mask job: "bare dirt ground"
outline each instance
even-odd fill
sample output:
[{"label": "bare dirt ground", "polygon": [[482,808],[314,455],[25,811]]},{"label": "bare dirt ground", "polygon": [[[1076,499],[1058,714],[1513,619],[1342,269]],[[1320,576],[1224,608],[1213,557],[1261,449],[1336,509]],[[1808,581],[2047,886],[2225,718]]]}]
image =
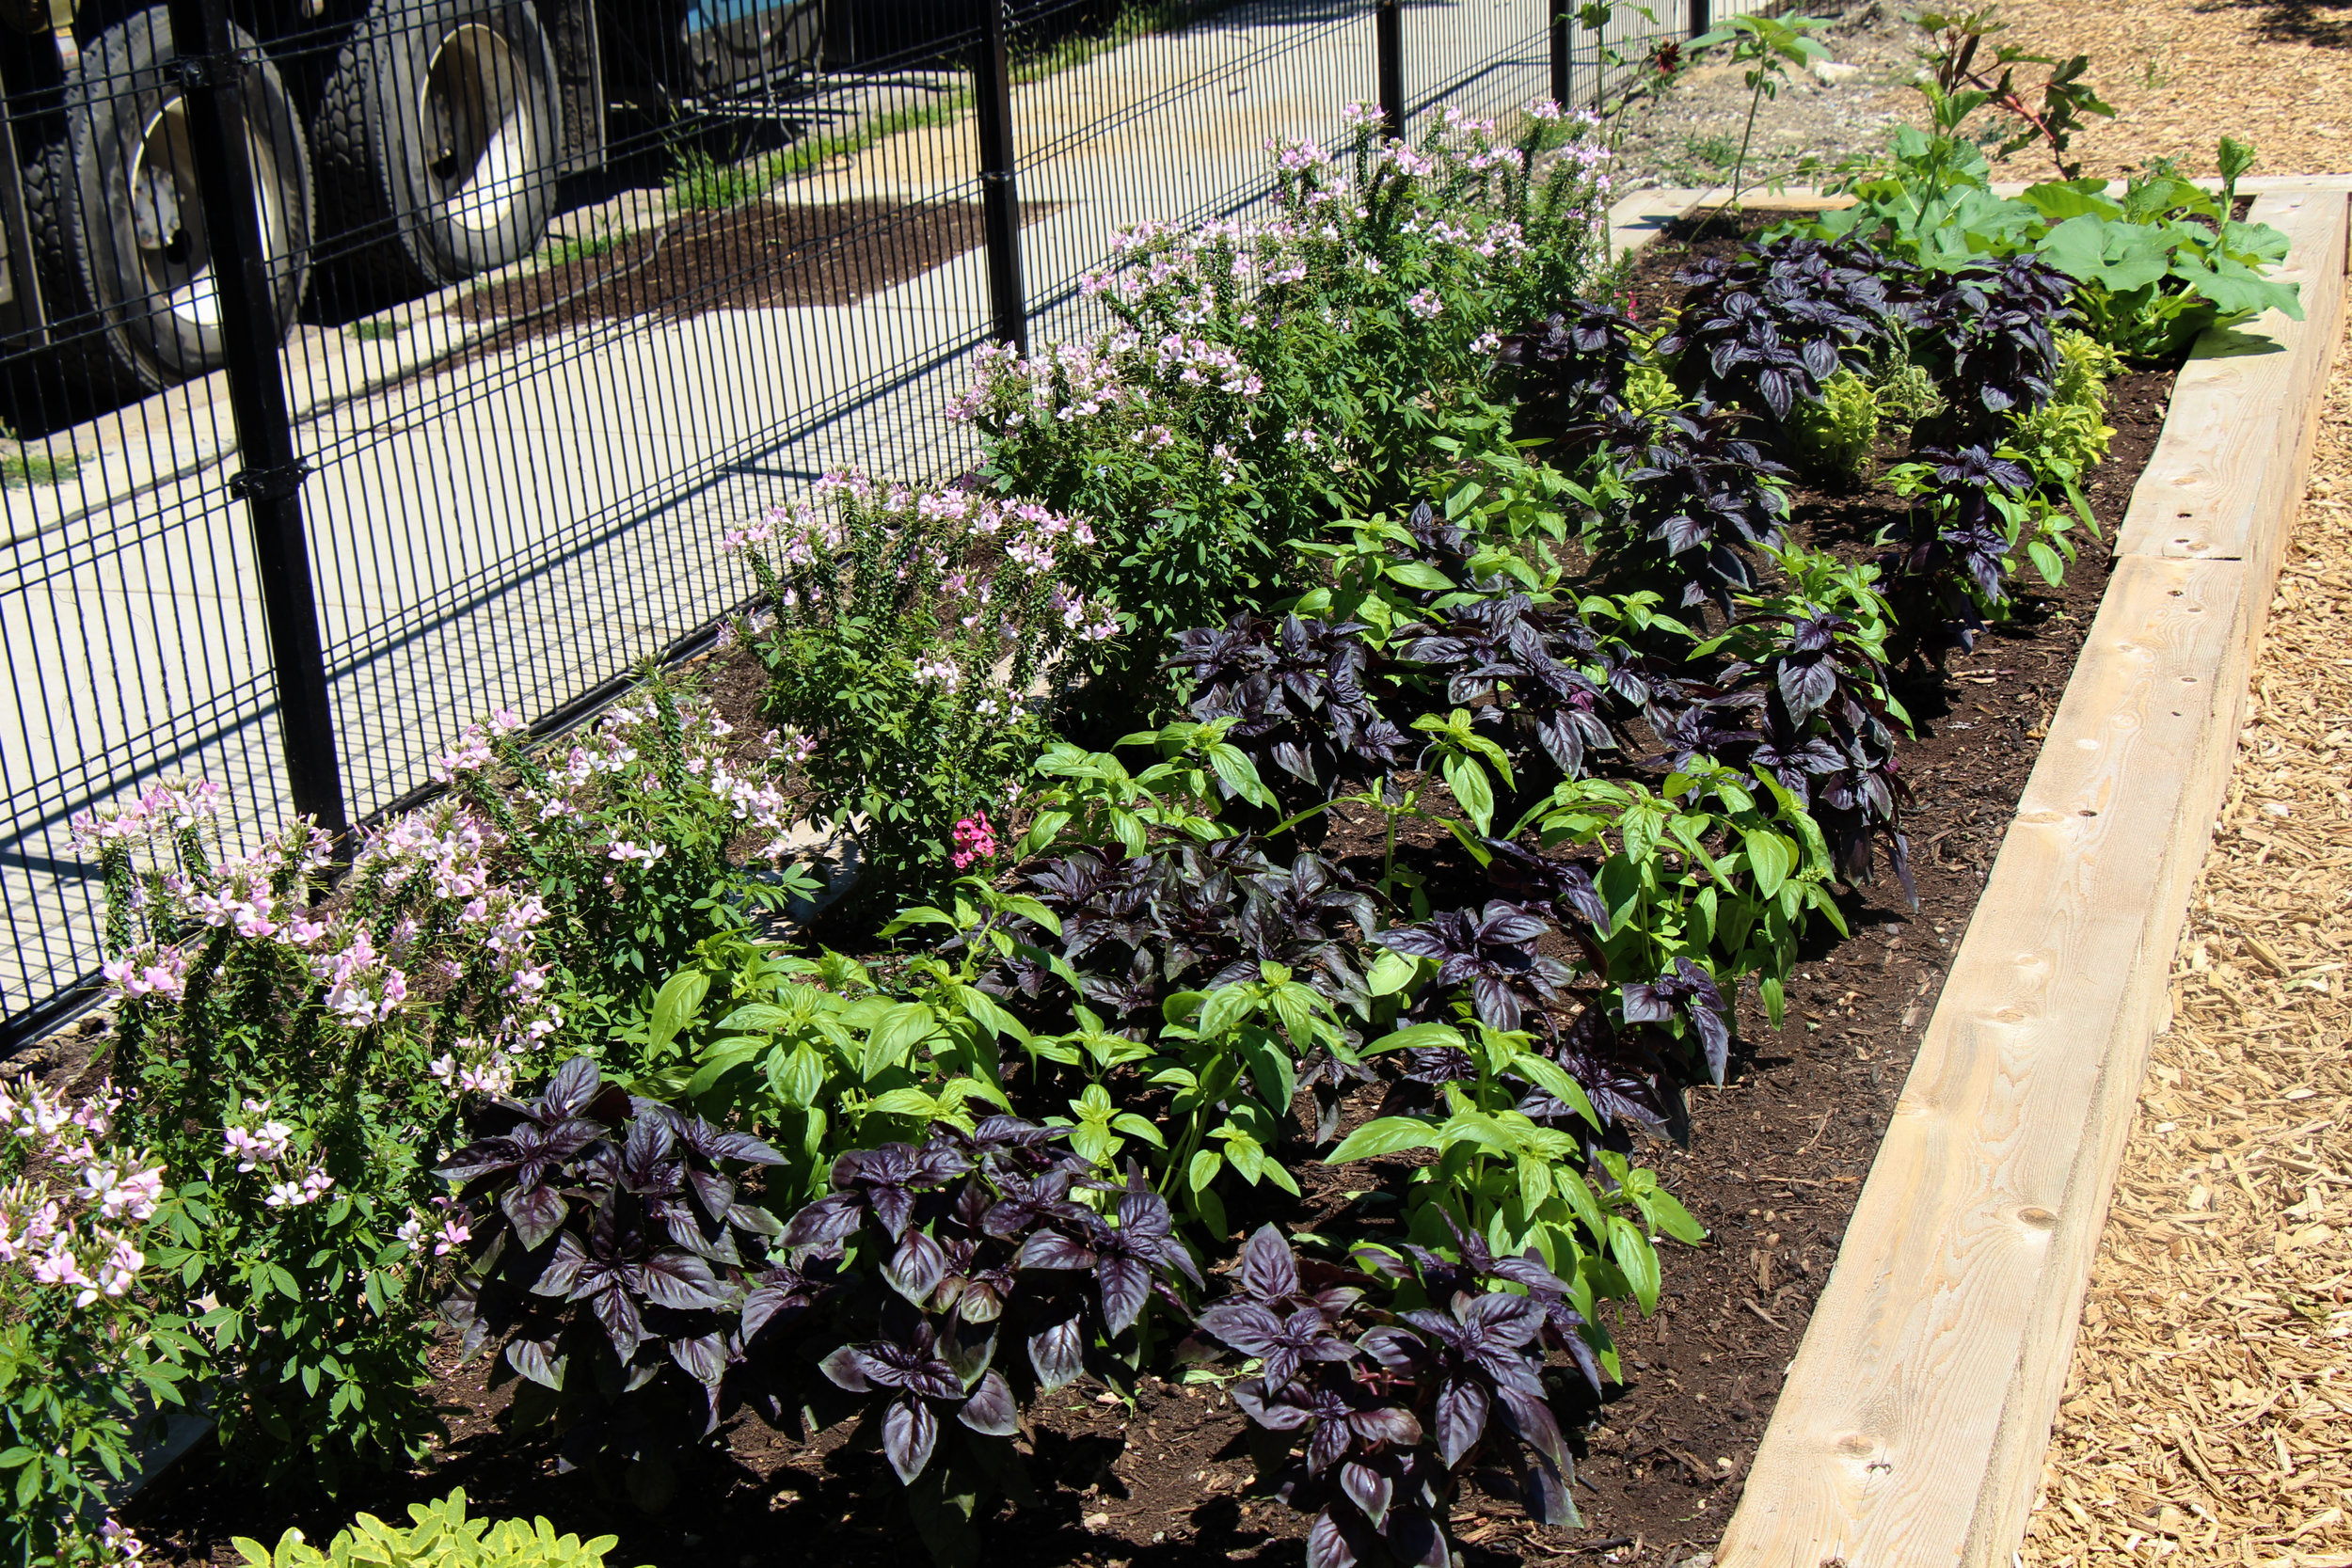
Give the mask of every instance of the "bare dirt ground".
[{"label": "bare dirt ground", "polygon": [[[1836,68],[1827,73],[1834,81],[1793,70],[1774,98],[1757,105],[1749,156],[1750,178],[1800,178],[1807,160],[1823,166],[1880,148],[1911,94],[1902,88],[1917,67],[1913,51],[1924,36],[1905,19],[1910,8],[1877,0],[1833,0],[1803,8],[1831,24],[1816,35]],[[1744,135],[1753,94],[1730,63],[1702,61],[1688,67],[1661,103],[1637,107],[1620,149],[1621,169],[1629,181],[1675,186],[1708,186],[1728,181]]]}]

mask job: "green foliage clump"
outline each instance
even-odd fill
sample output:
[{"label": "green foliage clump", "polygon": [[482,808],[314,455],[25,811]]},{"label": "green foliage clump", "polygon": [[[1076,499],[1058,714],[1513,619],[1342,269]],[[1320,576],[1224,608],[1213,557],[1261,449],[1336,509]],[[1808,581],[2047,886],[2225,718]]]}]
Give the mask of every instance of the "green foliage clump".
[{"label": "green foliage clump", "polygon": [[362,1469],[407,1467],[438,1432],[425,1359],[435,1333],[431,1258],[466,1239],[437,1208],[430,1157],[454,1129],[459,1087],[507,1087],[557,1023],[533,935],[545,903],[491,877],[482,826],[451,802],[400,820],[358,853],[339,909],[316,907],[332,852],[325,834],[301,822],[235,857],[219,855],[217,788],[199,782],[160,784],[136,801],[76,824],[98,847],[109,908],[107,974],[121,995],[113,1077],[124,1094],[119,1130],[160,1164],[156,1212],[142,1260],[166,1275],[173,1300],[212,1299],[192,1327],[209,1345],[219,1444],[230,1465],[274,1481],[307,1480],[333,1488]]},{"label": "green foliage clump", "polygon": [[2059,356],[2052,400],[2042,407],[2016,415],[2010,442],[2043,480],[2078,481],[2082,474],[2104,458],[2115,430],[2104,421],[2108,379],[2122,369],[2122,356],[2083,332],[2066,330],[2055,335]]},{"label": "green foliage clump", "polygon": [[1909,361],[1881,372],[1876,378],[1875,402],[1883,421],[1907,430],[1941,415],[1949,406],[1930,372],[1923,366]]},{"label": "green foliage clump", "polygon": [[205,1349],[181,1317],[155,1309],[153,1296],[168,1288],[148,1265],[157,1211],[165,1202],[161,1172],[144,1152],[115,1140],[113,1097],[82,1101],[21,1085],[17,1093],[0,1089],[0,1560],[23,1568],[72,1568],[136,1555],[137,1545],[106,1513],[110,1492],[132,1469],[138,1430],[164,1409],[183,1404],[180,1385],[205,1363]]},{"label": "green foliage clump", "polygon": [[1852,370],[1840,370],[1821,384],[1822,399],[1798,404],[1787,428],[1792,456],[1803,470],[1817,477],[1849,483],[1858,480],[1868,465],[1880,430],[1881,417],[1873,388]]},{"label": "green foliage clump", "polygon": [[868,886],[881,896],[923,896],[946,886],[956,870],[994,856],[986,812],[1002,809],[1047,738],[1040,710],[1071,670],[1068,655],[1110,641],[1125,630],[1115,605],[1070,586],[1095,545],[1092,524],[1040,506],[952,487],[922,493],[842,475],[827,486],[830,499],[771,519],[736,538],[775,619],[758,650],[771,675],[767,711],[813,740],[799,762],[817,813],[858,843]]},{"label": "green foliage clump", "polygon": [[545,906],[535,935],[552,967],[552,985],[576,1033],[594,1037],[612,1028],[639,1027],[653,987],[703,942],[816,892],[817,884],[791,859],[798,806],[779,789],[775,774],[803,750],[796,735],[781,732],[757,740],[739,736],[689,683],[658,675],[592,725],[551,748],[535,748],[512,712],[469,729],[436,764],[472,817],[500,835],[501,854]]},{"label": "green foliage clump", "polygon": [[583,1542],[575,1534],[557,1535],[548,1519],[491,1521],[467,1518],[466,1495],[461,1487],[437,1502],[408,1506],[414,1527],[402,1529],[368,1513],[358,1514],[353,1526],[338,1532],[325,1551],[307,1544],[299,1530],[289,1528],[273,1549],[251,1538],[236,1537],[232,1542],[249,1568],[600,1568],[617,1538],[604,1535]]}]

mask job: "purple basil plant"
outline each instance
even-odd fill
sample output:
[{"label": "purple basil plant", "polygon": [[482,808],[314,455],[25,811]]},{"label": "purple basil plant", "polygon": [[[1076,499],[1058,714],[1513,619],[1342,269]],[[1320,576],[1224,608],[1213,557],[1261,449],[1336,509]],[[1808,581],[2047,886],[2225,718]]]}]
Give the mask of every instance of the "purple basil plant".
[{"label": "purple basil plant", "polygon": [[1453,1559],[1445,1523],[1466,1480],[1518,1499],[1539,1524],[1577,1524],[1568,1491],[1573,1465],[1547,1379],[1547,1352],[1565,1351],[1597,1392],[1600,1369],[1565,1285],[1534,1258],[1496,1258],[1478,1237],[1456,1229],[1450,1254],[1418,1246],[1359,1249],[1359,1275],[1297,1255],[1270,1225],[1248,1241],[1225,1297],[1198,1315],[1200,1336],[1256,1364],[1232,1389],[1239,1408],[1279,1441],[1260,1449],[1263,1478],[1290,1506],[1310,1514],[1307,1568],[1445,1567]]}]

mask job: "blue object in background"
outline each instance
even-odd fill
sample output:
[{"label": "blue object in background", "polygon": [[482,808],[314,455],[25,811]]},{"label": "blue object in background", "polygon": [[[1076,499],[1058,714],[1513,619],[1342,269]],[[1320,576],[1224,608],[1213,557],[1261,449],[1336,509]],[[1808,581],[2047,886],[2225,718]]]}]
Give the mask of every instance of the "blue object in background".
[{"label": "blue object in background", "polygon": [[786,0],[697,0],[687,11],[686,27],[690,34],[712,27],[751,19],[763,13],[787,9]]}]

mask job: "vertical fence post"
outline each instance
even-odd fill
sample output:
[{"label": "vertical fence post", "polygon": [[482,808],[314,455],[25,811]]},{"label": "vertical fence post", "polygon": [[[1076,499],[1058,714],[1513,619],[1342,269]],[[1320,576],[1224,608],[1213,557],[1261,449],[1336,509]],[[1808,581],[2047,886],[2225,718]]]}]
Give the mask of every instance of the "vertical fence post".
[{"label": "vertical fence post", "polygon": [[1025,302],[1020,253],[1020,219],[1009,97],[1009,54],[1005,32],[1003,0],[978,0],[982,15],[980,55],[975,70],[975,119],[979,143],[984,227],[993,337],[1027,354]]},{"label": "vertical fence post", "polygon": [[306,467],[294,451],[289,409],[278,362],[278,334],[271,303],[276,293],[260,226],[245,103],[248,64],[231,48],[225,0],[169,0],[175,71],[185,105],[191,152],[221,321],[224,372],[242,467],[230,480],[230,492],[247,502],[278,698],[289,798],[295,811],[314,817],[329,832],[342,832],[348,823],[299,489]]},{"label": "vertical fence post", "polygon": [[1712,29],[1711,0],[1690,0],[1689,36],[1695,39]]},{"label": "vertical fence post", "polygon": [[1549,0],[1550,98],[1565,111],[1573,106],[1571,35],[1569,0]]},{"label": "vertical fence post", "polygon": [[1378,90],[1380,106],[1389,136],[1401,141],[1406,137],[1406,118],[1403,79],[1401,10],[1400,0],[1378,0],[1375,20]]}]

